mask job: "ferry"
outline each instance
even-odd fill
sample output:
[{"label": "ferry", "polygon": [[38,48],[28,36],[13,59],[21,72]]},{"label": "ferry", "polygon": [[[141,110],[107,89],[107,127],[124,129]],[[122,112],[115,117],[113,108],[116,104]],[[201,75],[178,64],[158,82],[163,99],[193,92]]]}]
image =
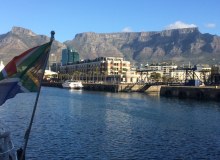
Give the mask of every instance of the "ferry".
[{"label": "ferry", "polygon": [[82,82],[80,81],[71,81],[67,80],[66,82],[62,84],[63,88],[67,88],[76,89],[82,89],[83,87]]}]

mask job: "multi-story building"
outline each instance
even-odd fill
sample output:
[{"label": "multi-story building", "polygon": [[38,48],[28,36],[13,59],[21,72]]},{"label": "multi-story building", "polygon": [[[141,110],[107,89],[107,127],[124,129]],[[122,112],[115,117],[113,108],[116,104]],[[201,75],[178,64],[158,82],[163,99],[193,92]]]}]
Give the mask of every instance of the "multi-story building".
[{"label": "multi-story building", "polygon": [[[194,79],[199,80],[202,82],[206,82],[208,79],[211,73],[211,67],[207,64],[197,64],[197,65],[193,67],[194,66],[183,65],[179,67],[178,66],[178,70],[172,70],[170,73],[171,76],[169,77],[172,77],[177,80],[180,81],[184,82],[187,79],[193,79],[193,73],[194,75]],[[203,70],[190,70],[190,68],[200,68]],[[189,69],[187,72],[187,73],[186,75],[186,70]]]},{"label": "multi-story building", "polygon": [[47,65],[47,69],[52,71],[57,72],[57,56],[53,54],[51,54],[50,53],[49,58]]},{"label": "multi-story building", "polygon": [[98,57],[98,58],[91,60],[89,59],[81,61],[74,62],[60,67],[60,71],[62,74],[69,73],[67,74],[72,74],[76,71],[83,72],[81,73],[89,74],[90,72],[88,71],[95,72],[93,71],[98,71],[98,74],[104,74],[105,71],[107,71],[109,80],[112,81],[113,75],[116,75],[115,78],[118,79],[120,74],[119,71],[120,69],[122,72],[122,74],[126,74],[125,73],[130,71],[130,61],[124,61],[123,58],[115,57]]},{"label": "multi-story building", "polygon": [[76,52],[75,51],[72,47],[72,46],[68,47],[66,48],[68,49],[63,49],[62,52],[62,65],[64,65],[78,61],[79,61],[79,54]]},{"label": "multi-story building", "polygon": [[170,74],[172,70],[172,69],[176,69],[178,66],[176,64],[172,63],[160,63],[154,64],[154,63],[150,65],[150,69],[153,69],[158,70],[163,72],[164,73],[160,76],[170,76],[171,78],[172,74],[171,76]]}]

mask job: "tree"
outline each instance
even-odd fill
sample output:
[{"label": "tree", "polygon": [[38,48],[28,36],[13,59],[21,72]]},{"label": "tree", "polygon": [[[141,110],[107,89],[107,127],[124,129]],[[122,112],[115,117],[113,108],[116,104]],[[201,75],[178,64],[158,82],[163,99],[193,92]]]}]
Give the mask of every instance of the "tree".
[{"label": "tree", "polygon": [[83,73],[81,72],[78,73],[79,77],[79,82],[81,80],[80,75]]},{"label": "tree", "polygon": [[166,81],[170,78],[169,77],[164,75],[163,77],[162,75],[162,81],[164,82],[168,82]]},{"label": "tree", "polygon": [[94,74],[97,72],[93,71],[92,74],[93,72],[93,84],[94,82]]},{"label": "tree", "polygon": [[161,77],[161,74],[159,73],[158,73],[155,72],[151,73],[151,78],[158,82],[158,81]]},{"label": "tree", "polygon": [[174,78],[172,77],[171,76],[168,80],[168,82],[174,82]]},{"label": "tree", "polygon": [[104,71],[105,79],[105,84],[106,82],[106,78],[108,74],[108,71]]},{"label": "tree", "polygon": [[77,80],[77,76],[79,72],[77,71],[74,72],[76,76],[76,80]]},{"label": "tree", "polygon": [[88,75],[89,74],[85,74],[86,78],[86,83],[88,83],[87,79]]},{"label": "tree", "polygon": [[115,80],[115,74],[116,68],[112,68],[112,69],[114,72],[114,78],[113,83]]},{"label": "tree", "polygon": [[88,71],[90,79],[91,81],[91,75],[92,71]]},{"label": "tree", "polygon": [[97,83],[98,81],[98,77],[99,71],[98,72],[99,68],[99,67],[94,68],[96,69],[97,79]]},{"label": "tree", "polygon": [[75,73],[73,71],[73,81],[74,79]]}]

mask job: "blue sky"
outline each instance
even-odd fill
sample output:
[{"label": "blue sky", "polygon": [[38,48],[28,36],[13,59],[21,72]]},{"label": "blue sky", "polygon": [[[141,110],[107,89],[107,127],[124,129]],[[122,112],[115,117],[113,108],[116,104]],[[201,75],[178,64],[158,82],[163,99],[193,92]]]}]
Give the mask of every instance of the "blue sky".
[{"label": "blue sky", "polygon": [[55,39],[61,42],[73,39],[77,33],[88,32],[90,31],[98,33],[108,33],[128,31],[138,32],[143,31],[161,31],[165,29],[192,27],[197,26],[202,33],[208,33],[220,36],[220,0],[80,0],[76,1],[72,0],[16,0],[13,1],[9,0],[1,0],[1,7],[0,34],[4,34],[11,30],[13,26],[22,27],[31,30],[37,34],[41,34],[49,36],[52,29],[56,32]]}]

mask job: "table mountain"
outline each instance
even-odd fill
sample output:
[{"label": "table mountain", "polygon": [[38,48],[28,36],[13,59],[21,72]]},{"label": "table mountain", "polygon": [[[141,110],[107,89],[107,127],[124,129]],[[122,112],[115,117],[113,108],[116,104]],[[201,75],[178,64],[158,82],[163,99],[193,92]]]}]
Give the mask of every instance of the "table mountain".
[{"label": "table mountain", "polygon": [[190,61],[195,64],[200,63],[205,63],[214,64],[220,62],[220,37],[215,35],[205,34],[200,33],[199,28],[187,28],[181,29],[166,30],[159,32],[139,32],[117,33],[99,33],[89,32],[77,34],[73,40],[64,42],[64,44],[73,46],[80,54],[84,58],[94,58],[100,56],[122,56],[134,63],[137,62],[142,63],[151,62],[174,61],[178,61],[180,65],[182,63],[187,63]]},{"label": "table mountain", "polygon": [[[200,33],[199,28],[187,28],[183,29],[178,29],[150,32],[139,32],[117,33],[102,33],[86,32],[77,34],[73,40],[62,43],[55,41],[53,43],[51,53],[52,53],[58,56],[58,61],[61,60],[62,49],[64,49],[68,46],[72,46],[79,54],[81,59],[86,59],[104,56],[113,56],[124,57],[132,63],[146,63],[170,61],[178,61],[179,64],[188,63],[195,64],[199,63],[218,64],[220,61],[220,37],[216,35],[204,34]],[[11,60],[14,56],[18,55],[24,51],[35,46],[48,42],[50,38],[44,35],[37,35],[30,30],[19,27],[13,27],[11,31],[5,34],[0,35],[0,60],[3,60],[4,64]]]}]

